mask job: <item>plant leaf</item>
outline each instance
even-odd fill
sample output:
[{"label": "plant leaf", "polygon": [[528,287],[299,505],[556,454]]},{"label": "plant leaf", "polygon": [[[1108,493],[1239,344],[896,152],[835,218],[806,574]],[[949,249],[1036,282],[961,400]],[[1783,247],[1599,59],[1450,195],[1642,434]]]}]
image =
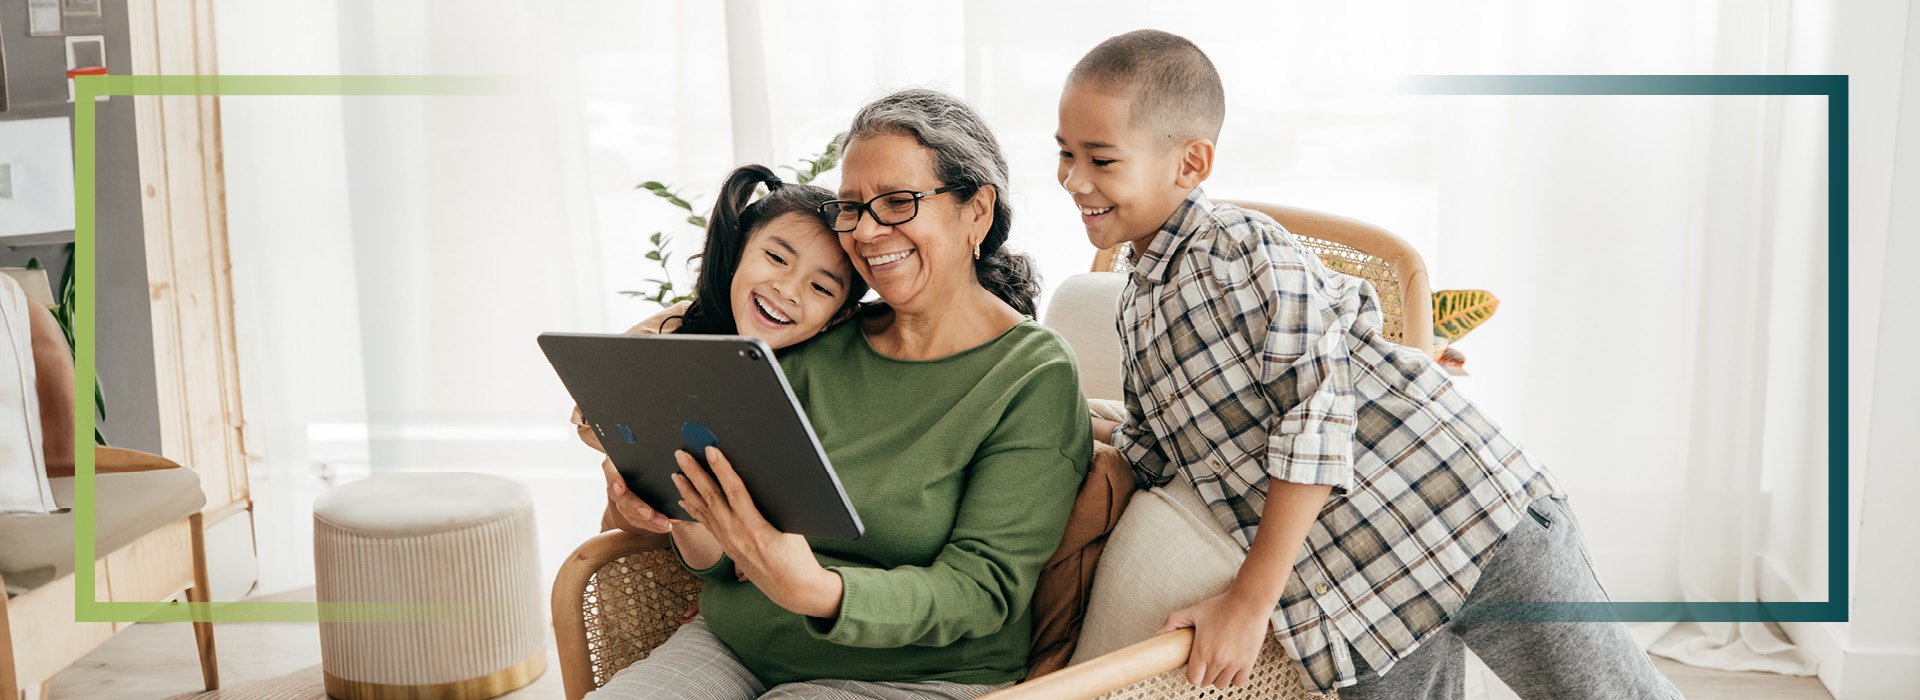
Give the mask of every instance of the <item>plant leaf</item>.
[{"label": "plant leaf", "polygon": [[689,203],[670,190],[665,184],[655,181],[647,181],[638,186],[648,190],[658,197],[665,199],[671,204],[691,212],[693,208]]},{"label": "plant leaf", "polygon": [[708,220],[706,217],[697,215],[693,216],[689,216],[686,220],[688,223],[696,227],[703,229],[707,228],[708,224]]},{"label": "plant leaf", "polygon": [[650,236],[649,241],[656,246],[661,245],[662,236],[662,232],[655,232]]},{"label": "plant leaf", "polygon": [[1491,317],[1498,308],[1499,300],[1486,290],[1439,290],[1433,294],[1434,333],[1450,342],[1456,342]]},{"label": "plant leaf", "polygon": [[30,257],[26,264],[25,270],[34,270],[39,269],[39,263],[36,257]]},{"label": "plant leaf", "polygon": [[820,175],[835,168],[839,159],[839,143],[845,136],[845,131],[832,137],[823,152],[812,157],[801,159],[801,162],[807,166],[804,170],[787,166],[781,166],[793,171],[799,184],[807,184]]},{"label": "plant leaf", "polygon": [[645,256],[648,260],[659,262],[661,261],[661,256],[660,251],[648,251]]}]

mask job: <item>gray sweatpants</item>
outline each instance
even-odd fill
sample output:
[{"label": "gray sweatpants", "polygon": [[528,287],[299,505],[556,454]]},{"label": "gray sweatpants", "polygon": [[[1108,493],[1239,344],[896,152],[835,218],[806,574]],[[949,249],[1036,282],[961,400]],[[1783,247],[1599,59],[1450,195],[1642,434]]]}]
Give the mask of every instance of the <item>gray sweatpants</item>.
[{"label": "gray sweatpants", "polygon": [[829,679],[782,684],[768,689],[706,625],[703,618],[697,618],[681,627],[646,658],[616,673],[603,687],[587,695],[585,700],[628,700],[696,698],[704,700],[751,700],[755,698],[789,700],[969,700],[1012,685],[1008,683],[989,685],[969,685],[938,681],[911,683]]},{"label": "gray sweatpants", "polygon": [[1396,699],[1456,699],[1464,697],[1465,649],[1470,648],[1518,695],[1529,700],[1681,698],[1679,691],[1655,669],[1646,653],[1640,650],[1622,622],[1521,622],[1514,619],[1539,610],[1510,603],[1541,602],[1608,602],[1607,595],[1595,575],[1583,536],[1572,511],[1563,499],[1541,498],[1528,507],[1528,515],[1504,539],[1466,601],[1444,628],[1380,676],[1355,655],[1359,684],[1338,691],[1342,700]]}]

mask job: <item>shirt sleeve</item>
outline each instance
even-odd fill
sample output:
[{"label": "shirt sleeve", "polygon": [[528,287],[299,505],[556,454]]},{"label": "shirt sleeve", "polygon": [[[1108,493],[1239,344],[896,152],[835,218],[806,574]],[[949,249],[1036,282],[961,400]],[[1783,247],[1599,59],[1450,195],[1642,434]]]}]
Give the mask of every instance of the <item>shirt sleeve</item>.
[{"label": "shirt sleeve", "polygon": [[[1123,396],[1126,418],[1114,432],[1111,444],[1123,454],[1131,465],[1136,486],[1143,489],[1168,484],[1172,475],[1167,471],[1168,460],[1161,448],[1158,438],[1147,424],[1141,405],[1138,378],[1140,373],[1133,358],[1129,355],[1122,358]],[[1122,339],[1129,337],[1124,316],[1116,316],[1116,329]]]},{"label": "shirt sleeve", "polygon": [[845,582],[840,613],[836,619],[808,618],[808,630],[818,638],[852,647],[946,646],[958,640],[994,634],[1029,610],[1042,566],[1059,545],[1073,501],[1087,471],[1091,453],[1091,429],[1071,362],[1062,358],[1037,368],[1035,380],[1024,382],[968,468],[967,484],[949,541],[930,565],[891,568],[831,567]]},{"label": "shirt sleeve", "polygon": [[1131,465],[1136,488],[1148,488],[1162,486],[1170,482],[1172,475],[1167,468],[1169,462],[1161,448],[1158,438],[1146,423],[1136,384],[1138,373],[1132,369],[1130,360],[1124,375],[1123,389],[1126,419],[1114,432],[1112,445],[1121,451]]},{"label": "shirt sleeve", "polygon": [[1341,492],[1350,489],[1354,480],[1353,453],[1357,420],[1352,358],[1348,348],[1351,328],[1372,297],[1367,281],[1329,271],[1311,254],[1279,235],[1251,236],[1247,260],[1248,281],[1262,308],[1261,318],[1270,320],[1258,356],[1260,381],[1275,409],[1274,423],[1268,427],[1266,470],[1270,477],[1299,484],[1330,485]]}]

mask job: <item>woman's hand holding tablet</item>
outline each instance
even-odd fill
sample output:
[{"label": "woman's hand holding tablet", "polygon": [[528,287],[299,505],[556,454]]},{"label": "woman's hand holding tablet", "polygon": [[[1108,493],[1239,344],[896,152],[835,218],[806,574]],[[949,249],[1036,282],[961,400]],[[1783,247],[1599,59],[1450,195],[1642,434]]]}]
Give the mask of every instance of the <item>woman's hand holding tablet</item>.
[{"label": "woman's hand holding tablet", "polygon": [[672,531],[672,521],[666,516],[646,503],[628,489],[624,478],[617,470],[611,459],[607,457],[601,464],[607,480],[608,497],[618,513],[626,523],[646,531],[665,534]]},{"label": "woman's hand holding tablet", "polygon": [[631,492],[626,486],[625,479],[617,470],[609,457],[601,465],[608,481],[608,497],[620,518],[627,524],[645,531],[671,534],[686,563],[698,569],[710,567],[719,560],[724,551],[711,533],[698,522],[674,521]]},{"label": "woman's hand holding tablet", "polygon": [[[693,515],[722,550],[732,556],[736,568],[774,603],[797,614],[828,619],[838,617],[844,584],[839,575],[821,566],[804,536],[778,531],[764,518],[730,463],[718,448],[709,446],[705,451],[705,460],[712,470],[703,467],[692,455],[682,450],[674,453],[681,470],[672,480],[682,496],[681,507]],[[694,563],[688,553],[682,550],[690,565]]]}]

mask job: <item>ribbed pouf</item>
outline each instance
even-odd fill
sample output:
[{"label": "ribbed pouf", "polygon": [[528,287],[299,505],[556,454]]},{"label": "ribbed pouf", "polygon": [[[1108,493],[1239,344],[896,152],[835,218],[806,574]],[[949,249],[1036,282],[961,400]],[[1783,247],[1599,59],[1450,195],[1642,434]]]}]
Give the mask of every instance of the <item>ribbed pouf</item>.
[{"label": "ribbed pouf", "polygon": [[316,595],[320,602],[433,603],[472,613],[455,621],[367,622],[320,622],[326,691],[341,700],[480,700],[522,687],[545,671],[540,582],[533,510],[529,492],[514,481],[489,475],[462,473],[411,473],[371,478],[331,489],[314,503]]}]

